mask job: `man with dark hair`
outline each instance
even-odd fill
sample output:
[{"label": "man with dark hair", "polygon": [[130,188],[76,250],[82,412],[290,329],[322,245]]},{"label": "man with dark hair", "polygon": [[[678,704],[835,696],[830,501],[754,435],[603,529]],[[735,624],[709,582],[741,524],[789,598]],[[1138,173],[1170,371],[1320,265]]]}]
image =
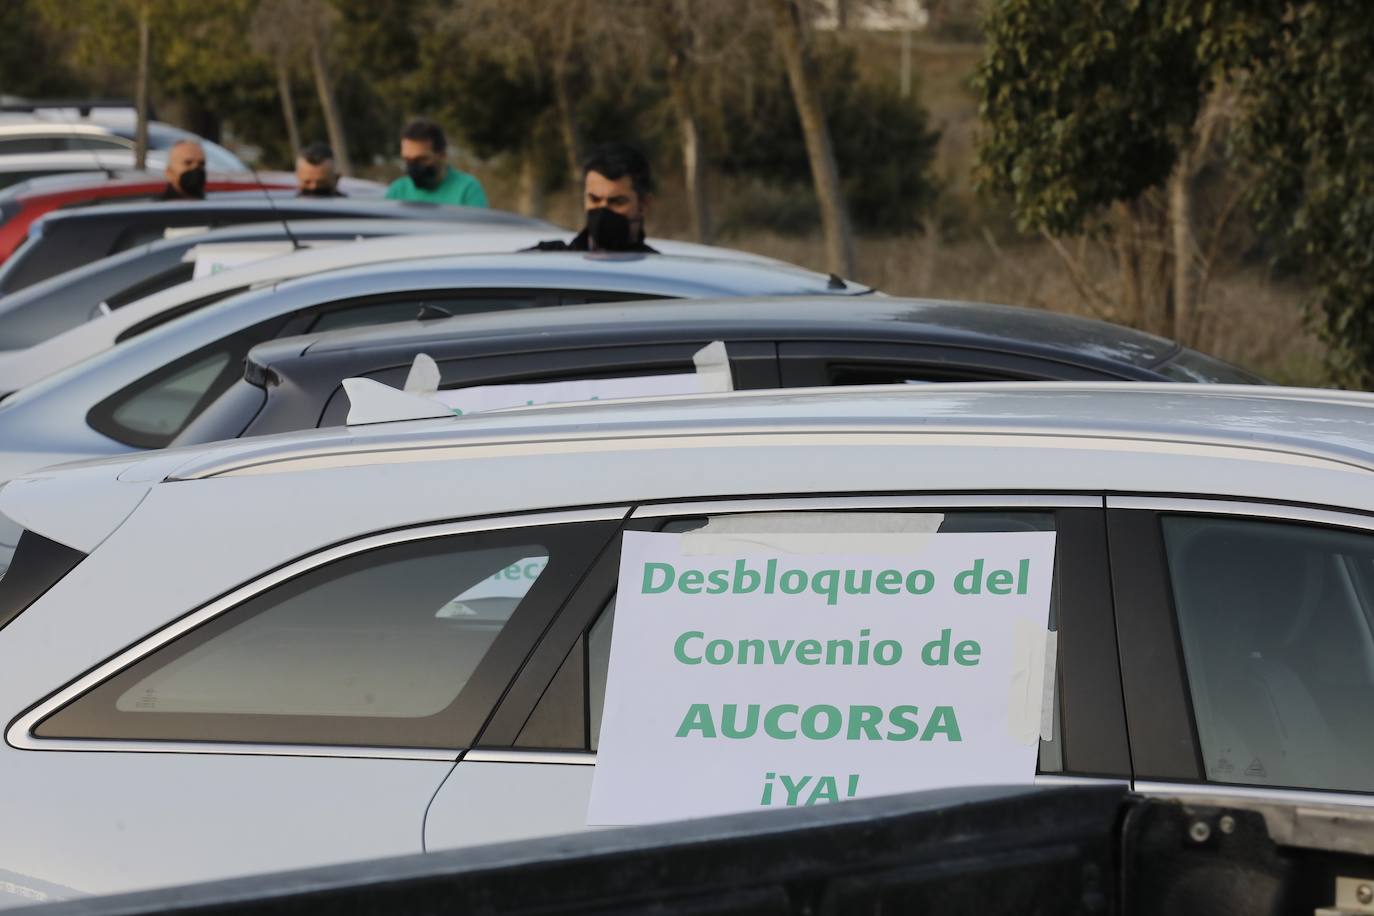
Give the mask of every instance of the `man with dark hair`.
[{"label": "man with dark hair", "polygon": [[339,197],[346,196],[338,188],[339,177],[336,170],[332,150],[326,143],[313,143],[303,149],[297,159],[295,172],[298,183],[298,197]]},{"label": "man with dark hair", "polygon": [[648,161],[638,149],[625,143],[609,143],[594,148],[583,162],[586,227],[568,243],[560,240],[541,242],[536,250],[609,251],[656,253],[645,241],[644,224],[653,199],[653,181]]},{"label": "man with dark hair", "polygon": [[177,142],[168,150],[165,174],[167,183],[158,200],[204,200],[206,195],[207,176],[206,167],[206,155],[202,146],[195,141],[183,140]]},{"label": "man with dark hair", "polygon": [[442,129],[434,122],[424,118],[415,118],[404,127],[401,134],[401,155],[406,167],[406,175],[394,181],[386,191],[386,199],[479,207],[488,207],[485,192],[476,178],[449,165],[446,158],[447,143]]}]

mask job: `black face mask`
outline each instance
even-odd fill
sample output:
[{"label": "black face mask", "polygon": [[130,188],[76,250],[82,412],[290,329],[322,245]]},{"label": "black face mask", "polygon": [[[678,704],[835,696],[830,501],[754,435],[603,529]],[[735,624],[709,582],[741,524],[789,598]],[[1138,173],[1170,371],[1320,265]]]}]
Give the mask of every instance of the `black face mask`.
[{"label": "black face mask", "polygon": [[199,167],[182,172],[178,180],[178,186],[181,192],[190,197],[204,197],[207,181],[206,169]]},{"label": "black face mask", "polygon": [[586,211],[586,227],[590,250],[617,251],[631,250],[643,239],[634,237],[629,218],[606,207],[598,207]]},{"label": "black face mask", "polygon": [[417,188],[424,190],[435,190],[440,183],[438,167],[430,164],[409,163],[406,170],[408,175]]},{"label": "black face mask", "polygon": [[329,186],[316,186],[312,188],[303,188],[299,189],[298,196],[305,197],[331,197],[336,196],[336,187],[331,185]]}]

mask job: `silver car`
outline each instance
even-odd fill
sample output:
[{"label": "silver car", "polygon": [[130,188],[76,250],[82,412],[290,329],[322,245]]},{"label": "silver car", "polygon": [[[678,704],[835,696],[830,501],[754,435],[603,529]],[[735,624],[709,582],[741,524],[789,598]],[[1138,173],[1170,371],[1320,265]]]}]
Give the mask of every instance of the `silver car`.
[{"label": "silver car", "polygon": [[[1050,629],[1057,634],[1058,668],[1017,783],[1106,781],[1164,797],[1227,797],[1227,805],[1374,806],[1374,487],[1374,396],[1330,392],[1153,384],[1006,383],[767,392],[518,410],[481,416],[310,431],[47,470],[0,490],[0,510],[25,528],[14,563],[0,585],[0,717],[8,723],[0,759],[6,779],[0,877],[30,897],[107,892],[582,830],[586,826],[607,686],[622,539],[632,532],[679,532],[759,515],[823,537],[836,513],[863,513],[873,531],[916,520],[927,533],[1055,532]],[[844,684],[868,669],[831,669]]]}]

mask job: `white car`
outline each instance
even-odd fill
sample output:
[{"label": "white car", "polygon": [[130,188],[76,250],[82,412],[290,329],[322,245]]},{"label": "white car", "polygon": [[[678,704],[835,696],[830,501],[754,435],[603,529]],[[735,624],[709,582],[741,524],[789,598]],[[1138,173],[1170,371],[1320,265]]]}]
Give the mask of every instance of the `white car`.
[{"label": "white car", "polygon": [[[507,253],[529,248],[561,233],[540,229],[478,227],[472,230],[456,223],[452,231],[421,237],[366,239],[344,246],[301,250],[288,255],[250,263],[191,282],[182,283],[129,303],[109,313],[26,348],[0,351],[0,395],[14,392],[110,348],[140,331],[245,291],[262,288],[290,279],[367,265],[462,254]],[[655,238],[653,245],[664,254],[705,257],[783,267],[785,262],[732,249]],[[100,304],[91,302],[92,311]]]},{"label": "white car", "polygon": [[1021,781],[1108,781],[1171,797],[1226,796],[1229,804],[1374,805],[1374,487],[1374,396],[1336,392],[1144,384],[999,384],[742,393],[526,409],[470,417],[336,428],[134,456],[32,474],[0,490],[0,510],[26,529],[0,590],[0,704],[7,725],[0,761],[6,780],[0,885],[30,898],[109,892],[574,831],[585,827],[607,694],[606,679],[622,537],[626,532],[682,531],[739,517],[770,517],[823,536],[834,513],[931,532],[1055,532],[1052,628],[1058,635],[1057,676]]}]

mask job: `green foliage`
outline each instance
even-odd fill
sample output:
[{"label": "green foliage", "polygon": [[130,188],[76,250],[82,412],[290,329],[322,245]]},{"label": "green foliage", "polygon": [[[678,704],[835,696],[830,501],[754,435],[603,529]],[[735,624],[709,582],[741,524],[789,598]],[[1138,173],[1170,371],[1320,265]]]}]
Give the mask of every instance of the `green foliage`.
[{"label": "green foliage", "polygon": [[[911,100],[901,98],[897,87],[861,82],[852,50],[833,44],[818,50],[822,100],[848,207],[855,226],[863,232],[901,232],[921,227],[921,216],[935,197],[935,187],[929,173],[939,135],[929,130],[927,112]],[[761,68],[749,90],[727,99],[720,109],[718,131],[723,140],[719,163],[728,174],[762,179],[790,188],[792,199],[810,199],[810,166],[799,119],[784,72],[776,68]],[[775,215],[795,208],[769,208]],[[776,230],[775,220],[760,222]],[[796,228],[809,229],[813,220]]]},{"label": "green foliage", "polygon": [[[33,0],[8,0],[0,5],[0,93],[30,98],[66,97],[83,91],[82,81],[64,64],[60,38],[42,27]],[[43,66],[35,66],[35,61],[43,61]]]},{"label": "green foliage", "polygon": [[1301,261],[1316,284],[1311,307],[1321,333],[1332,346],[1332,368],[1344,384],[1374,388],[1374,83],[1370,69],[1374,37],[1374,20],[1362,0],[1312,0],[1288,5],[1284,17],[1270,3],[1236,3],[1231,34],[1236,37],[1226,44],[1233,64],[1244,67],[1239,76],[1246,100],[1245,120],[1237,141],[1239,154],[1258,166],[1260,177],[1254,200],[1268,230],[1288,239],[1292,255]]},{"label": "green foliage", "polygon": [[1168,4],[1128,0],[1006,0],[994,6],[986,22],[987,48],[978,83],[984,127],[978,148],[980,182],[987,188],[1010,196],[1021,228],[1063,234],[1080,232],[1099,211],[1117,201],[1131,201],[1166,179],[1195,120],[1206,89],[1206,70],[1198,55],[1200,26]]}]

